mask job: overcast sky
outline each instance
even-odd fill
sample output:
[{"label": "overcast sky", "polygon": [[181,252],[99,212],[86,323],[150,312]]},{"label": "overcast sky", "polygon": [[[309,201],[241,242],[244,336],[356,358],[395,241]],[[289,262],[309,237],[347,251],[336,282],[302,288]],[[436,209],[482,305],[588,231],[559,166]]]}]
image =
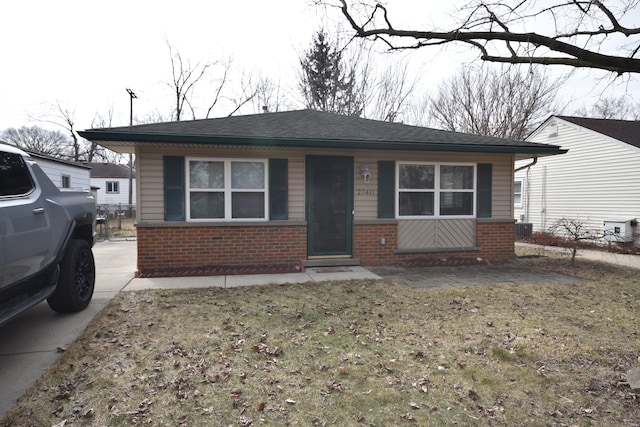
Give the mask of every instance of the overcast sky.
[{"label": "overcast sky", "polygon": [[[86,0],[18,0],[0,2],[0,36],[3,58],[0,74],[0,130],[27,125],[51,126],[37,120],[51,118],[57,103],[74,114],[77,130],[89,128],[96,114],[106,115],[110,107],[114,113],[113,125],[129,125],[129,97],[125,88],[132,88],[139,98],[134,101],[134,115],[143,116],[156,111],[169,115],[172,105],[166,83],[172,78],[167,40],[191,63],[211,61],[232,56],[236,73],[242,70],[262,73],[288,87],[295,88],[295,74],[299,66],[299,56],[309,45],[314,32],[321,27],[335,28],[336,22],[344,23],[337,11],[330,11],[328,17],[323,9],[311,6],[309,0],[248,0],[218,1],[117,0],[98,2]],[[638,82],[591,83],[603,74],[580,72],[567,86],[563,98],[573,100],[573,106],[591,105],[598,96],[624,93],[638,94]],[[431,91],[465,59],[450,53],[425,52],[411,53],[411,64],[422,72],[421,90]],[[446,19],[434,7],[434,2],[422,0],[396,0],[407,14],[403,19],[416,23],[423,19],[432,22]]]}]

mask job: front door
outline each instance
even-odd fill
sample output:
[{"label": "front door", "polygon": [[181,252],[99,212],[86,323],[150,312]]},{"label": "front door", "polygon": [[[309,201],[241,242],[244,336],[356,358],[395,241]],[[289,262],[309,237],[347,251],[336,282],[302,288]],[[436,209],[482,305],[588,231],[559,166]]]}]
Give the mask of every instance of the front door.
[{"label": "front door", "polygon": [[307,243],[309,257],[350,257],[352,249],[353,201],[353,157],[317,156],[306,156],[306,213],[308,228]]}]

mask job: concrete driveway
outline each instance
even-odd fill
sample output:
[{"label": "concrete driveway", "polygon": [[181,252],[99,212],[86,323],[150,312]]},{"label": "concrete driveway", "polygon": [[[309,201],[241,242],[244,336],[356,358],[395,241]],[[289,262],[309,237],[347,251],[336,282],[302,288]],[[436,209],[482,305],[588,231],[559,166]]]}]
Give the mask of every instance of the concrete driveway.
[{"label": "concrete driveway", "polygon": [[92,301],[88,308],[78,313],[62,315],[54,312],[43,302],[0,328],[0,403],[0,419],[16,404],[18,398],[57,360],[63,350],[78,338],[95,315],[105,307],[112,298],[132,280],[136,267],[136,241],[125,241],[111,242],[98,242],[93,249],[96,262],[96,286]]}]

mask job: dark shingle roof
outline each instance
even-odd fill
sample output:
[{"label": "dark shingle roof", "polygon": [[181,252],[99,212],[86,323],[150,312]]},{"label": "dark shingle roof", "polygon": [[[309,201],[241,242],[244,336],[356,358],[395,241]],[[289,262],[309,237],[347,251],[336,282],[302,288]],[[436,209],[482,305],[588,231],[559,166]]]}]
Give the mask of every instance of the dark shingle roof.
[{"label": "dark shingle roof", "polygon": [[[116,164],[108,163],[89,163],[87,164],[91,169],[90,174],[91,178],[129,178],[130,171],[128,166]],[[135,178],[135,169],[132,174]]]},{"label": "dark shingle roof", "polygon": [[111,148],[139,143],[186,143],[297,147],[403,150],[420,150],[558,154],[564,152],[557,146],[453,132],[347,116],[311,110],[298,110],[285,112],[269,113],[211,119],[148,124],[134,126],[96,129],[79,132],[84,138],[105,144]]},{"label": "dark shingle roof", "polygon": [[626,143],[640,148],[640,121],[615,120],[609,119],[584,118],[580,117],[561,116],[556,116],[561,119],[602,134]]}]

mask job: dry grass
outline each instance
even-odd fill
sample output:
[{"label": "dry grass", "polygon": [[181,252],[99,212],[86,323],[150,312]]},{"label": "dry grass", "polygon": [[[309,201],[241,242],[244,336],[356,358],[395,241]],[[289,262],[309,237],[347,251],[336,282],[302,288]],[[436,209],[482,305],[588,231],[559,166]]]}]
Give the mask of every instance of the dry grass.
[{"label": "dry grass", "polygon": [[522,261],[579,274],[587,278],[581,285],[502,285],[419,291],[380,281],[361,281],[224,289],[122,293],[92,323],[84,335],[32,389],[1,424],[49,426],[66,421],[66,426],[83,425],[343,425],[478,425],[575,426],[581,425],[636,426],[640,417],[638,395],[624,381],[625,372],[639,365],[640,280],[636,271],[583,263],[574,271],[562,261],[545,258]]},{"label": "dry grass", "polygon": [[100,240],[112,239],[135,238],[137,235],[137,231],[134,224],[134,219],[129,217],[119,218],[113,218],[111,216],[106,224],[99,224],[96,226],[97,238]]}]

